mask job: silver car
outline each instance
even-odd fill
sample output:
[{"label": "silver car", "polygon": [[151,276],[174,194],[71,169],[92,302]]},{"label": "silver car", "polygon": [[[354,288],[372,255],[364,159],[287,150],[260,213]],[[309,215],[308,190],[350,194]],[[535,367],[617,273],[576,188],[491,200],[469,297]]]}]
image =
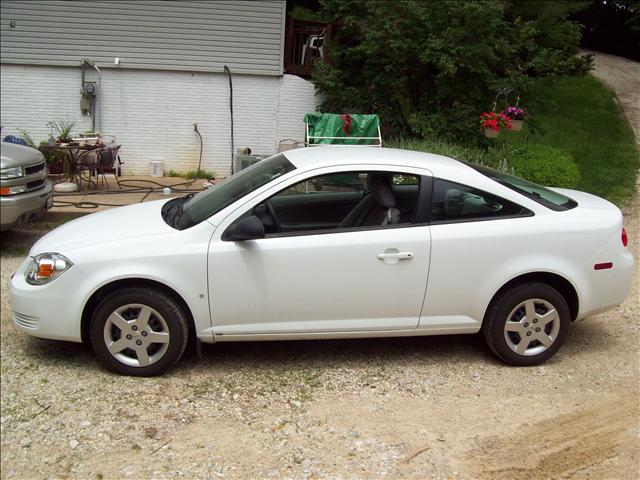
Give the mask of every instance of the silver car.
[{"label": "silver car", "polygon": [[43,154],[34,148],[5,142],[1,142],[0,182],[0,231],[8,230],[18,225],[38,218],[52,206],[53,200],[53,191],[51,182],[47,178],[46,166]]}]

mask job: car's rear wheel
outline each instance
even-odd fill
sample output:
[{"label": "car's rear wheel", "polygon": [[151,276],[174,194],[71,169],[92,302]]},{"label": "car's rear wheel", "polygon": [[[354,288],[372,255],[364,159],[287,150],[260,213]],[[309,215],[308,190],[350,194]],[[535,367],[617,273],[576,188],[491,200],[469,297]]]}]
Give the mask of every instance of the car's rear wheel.
[{"label": "car's rear wheel", "polygon": [[506,289],[497,296],[490,306],[485,317],[483,328],[484,335],[488,345],[501,360],[512,365],[527,366],[539,364],[551,357],[562,345],[567,335],[570,323],[569,309],[563,296],[549,285],[535,282],[516,284]]},{"label": "car's rear wheel", "polygon": [[95,352],[109,369],[120,374],[136,376],[151,376],[160,374],[173,366],[183,354],[188,338],[188,327],[186,315],[176,301],[171,297],[157,290],[146,288],[129,287],[109,293],[98,305],[94,313],[90,330],[90,339]]}]

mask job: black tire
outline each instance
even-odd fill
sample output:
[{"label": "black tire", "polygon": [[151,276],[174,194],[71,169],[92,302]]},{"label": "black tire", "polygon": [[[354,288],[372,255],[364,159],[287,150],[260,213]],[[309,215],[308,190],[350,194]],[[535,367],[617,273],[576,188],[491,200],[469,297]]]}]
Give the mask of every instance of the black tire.
[{"label": "black tire", "polygon": [[[94,312],[90,328],[90,338],[94,351],[107,368],[114,372],[125,375],[146,377],[158,375],[170,369],[182,356],[188,341],[188,320],[186,314],[173,298],[160,291],[145,287],[127,287],[112,292],[101,300]],[[127,344],[137,341],[139,346],[126,347],[121,351],[112,354],[107,347],[107,338],[111,338],[111,347],[119,340],[126,340]],[[119,316],[118,323],[128,315],[131,319],[124,328],[137,330],[135,331],[120,329],[112,319],[118,318],[110,316],[117,311]],[[143,324],[141,319],[143,310],[149,313],[147,322]],[[139,320],[146,328],[131,327],[127,326],[136,324]],[[160,342],[153,342],[150,338],[160,338]],[[146,351],[147,359],[140,358]]]},{"label": "black tire", "polygon": [[[546,284],[534,282],[527,282],[514,285],[501,292],[493,301],[489,307],[483,323],[483,331],[486,342],[493,352],[504,362],[516,366],[530,366],[542,363],[555,354],[565,341],[570,325],[570,312],[565,299],[558,291]],[[544,319],[539,315],[550,312],[549,304],[557,311],[557,318],[543,326]],[[536,314],[527,316],[526,312],[531,305],[535,306]],[[520,347],[520,342],[523,342],[524,354],[514,351]],[[552,344],[545,346],[536,338],[540,338],[547,343],[553,338]],[[506,325],[509,319],[510,325]],[[535,353],[543,348],[539,353]]]}]

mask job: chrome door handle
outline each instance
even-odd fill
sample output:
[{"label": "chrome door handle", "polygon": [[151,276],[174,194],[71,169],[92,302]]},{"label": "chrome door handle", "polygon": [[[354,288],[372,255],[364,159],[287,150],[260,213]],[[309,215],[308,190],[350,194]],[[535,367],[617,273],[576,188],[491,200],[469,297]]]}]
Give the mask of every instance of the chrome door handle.
[{"label": "chrome door handle", "polygon": [[413,258],[413,253],[409,252],[399,252],[395,253],[381,253],[377,255],[377,259],[378,258],[382,260],[389,259],[398,259],[400,260],[405,259],[409,259]]},{"label": "chrome door handle", "polygon": [[378,253],[377,258],[387,263],[396,263],[400,260],[407,260],[413,258],[413,252],[400,252],[394,249],[388,249],[384,252],[379,254]]}]

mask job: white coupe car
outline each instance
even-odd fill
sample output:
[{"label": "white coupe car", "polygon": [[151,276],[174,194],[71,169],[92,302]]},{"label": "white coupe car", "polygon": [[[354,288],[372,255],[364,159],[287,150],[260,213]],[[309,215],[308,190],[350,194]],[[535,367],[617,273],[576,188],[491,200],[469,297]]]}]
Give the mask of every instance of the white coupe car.
[{"label": "white coupe car", "polygon": [[483,332],[489,346],[505,363],[531,366],[552,357],[564,341],[571,323],[623,303],[630,289],[634,267],[619,209],[601,198],[577,191],[545,188],[495,170],[435,155],[391,149],[333,146],[294,150],[270,157],[195,196],[138,204],[93,214],[60,226],[37,242],[10,282],[13,319],[18,329],[37,337],[89,343],[108,368],[121,374],[148,376],[164,372],[179,360],[189,339],[204,342],[410,336]]}]

